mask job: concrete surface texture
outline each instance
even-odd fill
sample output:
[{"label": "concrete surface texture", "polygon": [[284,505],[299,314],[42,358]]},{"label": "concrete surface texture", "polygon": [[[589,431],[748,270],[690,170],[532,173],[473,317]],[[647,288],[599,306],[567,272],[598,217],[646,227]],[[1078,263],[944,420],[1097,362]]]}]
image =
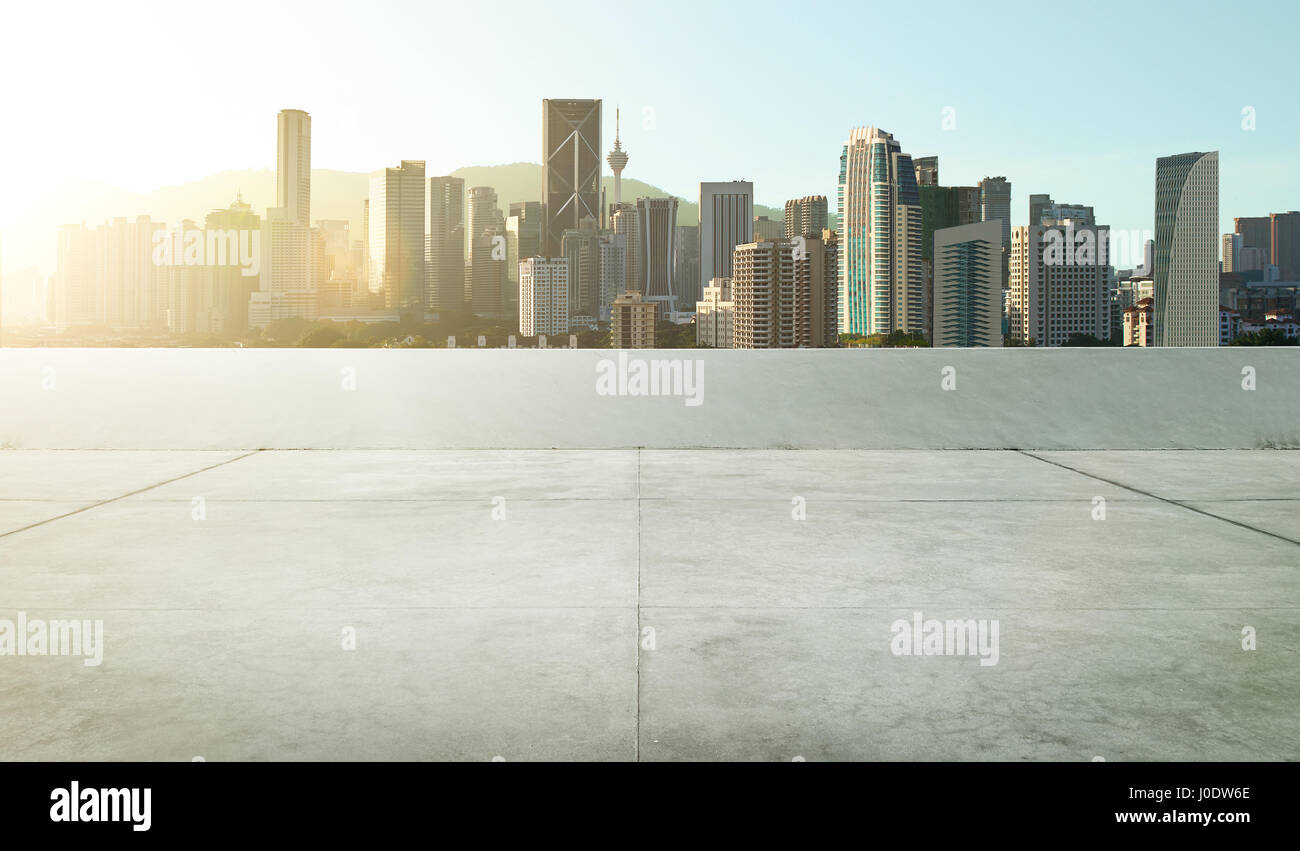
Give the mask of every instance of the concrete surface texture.
[{"label": "concrete surface texture", "polygon": [[[0,760],[380,759],[521,760],[1300,760],[1300,452],[738,451],[8,451],[0,452],[0,653],[5,621],[103,620],[102,664],[71,655],[0,655]],[[964,652],[948,637],[948,620],[978,637]]]},{"label": "concrete surface texture", "polygon": [[[741,448],[754,449],[1211,449],[1300,448],[1300,349],[1227,347],[1220,349],[984,349],[731,351],[725,350],[660,350],[622,353],[602,350],[0,349],[0,447],[27,449],[262,449]],[[655,375],[666,376],[671,387],[654,386]]]}]

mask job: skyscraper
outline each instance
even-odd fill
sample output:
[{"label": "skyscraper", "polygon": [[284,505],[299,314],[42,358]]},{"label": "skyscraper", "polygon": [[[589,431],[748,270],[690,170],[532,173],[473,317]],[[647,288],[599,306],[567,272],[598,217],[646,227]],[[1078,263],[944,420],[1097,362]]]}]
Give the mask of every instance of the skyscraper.
[{"label": "skyscraper", "polygon": [[1234,218],[1234,232],[1242,236],[1242,249],[1258,249],[1265,263],[1271,263],[1271,222],[1268,216],[1259,217],[1240,217]]},{"label": "skyscraper", "polygon": [[1001,252],[1004,280],[1006,275],[1010,245],[1011,212],[1011,185],[1004,176],[984,178],[980,183],[980,221],[1000,221],[1002,244]]},{"label": "skyscraper", "polygon": [[542,200],[545,206],[546,222],[543,248],[547,256],[559,256],[564,230],[579,227],[584,217],[600,222],[601,132],[601,100],[564,99],[544,99],[543,104],[543,172]]},{"label": "skyscraper", "polygon": [[312,291],[310,214],[311,180],[311,118],[305,111],[289,109],[280,111],[277,117],[277,176],[276,207],[269,209],[262,223],[264,262],[260,289],[266,292],[297,293],[300,301],[308,301],[306,293]]},{"label": "skyscraper", "polygon": [[1278,267],[1279,281],[1293,281],[1300,280],[1300,212],[1292,211],[1284,213],[1274,213],[1269,215],[1270,239],[1270,262]]},{"label": "skyscraper", "polygon": [[937,230],[934,232],[933,327],[930,337],[933,346],[999,347],[1003,344],[1001,322],[1003,296],[1001,229],[997,220]]},{"label": "skyscraper", "polygon": [[311,181],[311,119],[307,111],[287,109],[279,112],[277,118],[277,207],[285,209],[288,219],[309,227],[311,223],[310,215]]},{"label": "skyscraper", "polygon": [[425,300],[425,255],[426,183],[424,161],[403,161],[398,167],[382,169],[371,173],[368,222],[368,270],[370,291],[383,293],[385,306],[391,310],[419,311],[422,317]]},{"label": "skyscraper", "polygon": [[425,282],[424,299],[426,309],[434,311],[461,309],[464,305],[465,259],[466,240],[464,223],[465,193],[463,178],[450,176],[429,178],[426,200],[425,231]]},{"label": "skyscraper", "polygon": [[1219,341],[1218,228],[1218,152],[1192,152],[1157,159],[1156,172],[1155,215],[1155,267],[1154,338],[1157,346],[1217,346]]},{"label": "skyscraper", "polygon": [[703,183],[699,184],[699,230],[701,258],[698,289],[694,290],[689,304],[693,304],[712,278],[730,277],[732,272],[732,257],[735,247],[753,241],[753,183],[745,181]]},{"label": "skyscraper", "polygon": [[602,321],[610,321],[612,306],[617,297],[627,291],[626,281],[627,263],[627,235],[606,232],[601,234],[599,242],[600,252],[600,299],[598,319]]},{"label": "skyscraper", "polygon": [[601,292],[600,272],[601,256],[599,235],[591,219],[584,220],[592,226],[566,230],[562,242],[562,252],[569,264],[569,305],[571,317],[584,317],[594,320],[598,318]]},{"label": "skyscraper", "polygon": [[[689,310],[693,303],[689,299],[694,296],[693,290],[695,283],[699,281],[700,259],[700,242],[698,225],[678,225],[676,229],[674,249],[675,253],[674,266],[674,282],[681,282],[681,292],[679,300],[679,309]],[[693,292],[688,293],[688,287]]]},{"label": "skyscraper", "polygon": [[640,229],[641,266],[644,284],[644,301],[655,303],[657,311],[675,311],[678,294],[673,277],[678,200],[674,197],[662,198],[642,198],[637,201],[638,222]]},{"label": "skyscraper", "polygon": [[825,196],[818,195],[789,200],[785,203],[784,226],[784,236],[789,239],[810,234],[820,235],[822,231],[828,227],[828,202]]},{"label": "skyscraper", "polygon": [[[224,266],[214,266],[209,269],[211,300],[208,328],[214,333],[243,334],[248,328],[248,308],[250,297],[260,287],[259,276],[245,275],[243,269],[237,265],[231,264]],[[260,230],[261,219],[241,197],[237,198],[227,209],[214,210],[207,215],[205,225],[208,230],[244,230],[250,232]]]},{"label": "skyscraper", "polygon": [[921,254],[921,209],[914,164],[891,134],[873,127],[854,129],[842,150],[838,191],[840,221],[838,310],[840,333],[887,334],[897,330],[923,334],[925,327],[924,271]]},{"label": "skyscraper", "polygon": [[642,292],[645,286],[644,279],[642,241],[639,208],[634,204],[625,202],[615,210],[612,219],[612,227],[615,234],[624,236],[626,241],[626,272],[625,277],[626,291]]}]

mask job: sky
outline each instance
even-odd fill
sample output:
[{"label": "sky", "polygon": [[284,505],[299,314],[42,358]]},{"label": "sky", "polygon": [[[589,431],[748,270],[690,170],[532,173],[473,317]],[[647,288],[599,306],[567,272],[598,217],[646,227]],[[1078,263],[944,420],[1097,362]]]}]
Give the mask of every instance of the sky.
[{"label": "sky", "polygon": [[[540,160],[542,98],[600,97],[605,103],[605,150],[612,146],[615,105],[623,108],[622,139],[632,159],[625,173],[694,200],[700,181],[752,179],[758,203],[773,205],[808,194],[826,194],[833,206],[840,151],[851,127],[875,125],[891,132],[914,157],[938,154],[943,185],[972,185],[985,176],[1006,175],[1013,183],[1013,224],[1025,223],[1030,192],[1095,206],[1099,220],[1117,229],[1151,229],[1156,157],[1195,149],[1220,151],[1221,232],[1231,230],[1231,217],[1300,208],[1300,125],[1294,52],[1300,5],[1291,0],[1263,0],[1239,6],[1198,2],[798,2],[556,2],[288,2],[128,3],[7,3],[0,43],[0,233],[61,179],[87,179],[142,193],[230,169],[275,168],[275,112],[300,107],[313,116],[313,167],[368,172],[404,159],[425,159],[433,175],[464,166]],[[65,221],[80,220],[75,198],[67,198]]]}]

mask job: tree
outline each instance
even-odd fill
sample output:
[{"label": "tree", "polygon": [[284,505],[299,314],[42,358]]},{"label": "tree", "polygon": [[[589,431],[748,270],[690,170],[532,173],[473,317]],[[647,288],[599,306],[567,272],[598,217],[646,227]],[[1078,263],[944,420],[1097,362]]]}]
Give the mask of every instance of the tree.
[{"label": "tree", "polygon": [[332,324],[312,328],[304,333],[297,342],[297,346],[307,348],[328,348],[336,346],[340,341],[344,340],[346,336],[342,330]]},{"label": "tree", "polygon": [[1257,331],[1247,332],[1240,334],[1230,343],[1234,346],[1295,346],[1300,344],[1300,340],[1287,336],[1285,332],[1277,328],[1264,328]]}]

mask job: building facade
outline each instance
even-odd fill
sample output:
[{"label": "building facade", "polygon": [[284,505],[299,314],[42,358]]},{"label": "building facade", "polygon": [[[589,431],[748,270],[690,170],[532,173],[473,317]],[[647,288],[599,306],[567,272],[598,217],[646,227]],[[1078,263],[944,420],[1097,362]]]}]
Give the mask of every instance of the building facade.
[{"label": "building facade", "polygon": [[839,332],[857,334],[887,334],[896,330],[925,333],[925,283],[921,252],[921,207],[913,163],[892,135],[876,128],[855,128],[842,150],[838,192],[840,217],[839,250]]},{"label": "building facade", "polygon": [[732,302],[732,348],[809,348],[832,347],[838,345],[838,318],[837,242],[834,233],[824,230],[822,237],[806,237],[749,243],[735,248],[731,286]]},{"label": "building facade", "polygon": [[929,337],[934,347],[1000,347],[1003,343],[1002,327],[1003,289],[1000,221],[984,222],[934,231],[933,312],[933,329]]},{"label": "building facade", "polygon": [[519,327],[521,335],[534,338],[539,335],[561,335],[569,331],[569,262],[564,258],[547,258],[537,256],[523,259],[519,266]]},{"label": "building facade", "polygon": [[1158,158],[1156,172],[1155,234],[1155,296],[1154,305],[1155,341],[1157,346],[1218,346],[1219,275],[1218,260],[1218,152],[1195,152]]},{"label": "building facade", "polygon": [[370,179],[367,249],[368,284],[371,292],[383,294],[384,304],[387,309],[423,313],[425,300],[425,252],[426,182],[424,161],[404,161],[398,167],[382,169],[372,173]]},{"label": "building facade", "polygon": [[601,145],[601,119],[602,101],[598,99],[544,99],[543,104],[543,175],[542,198],[546,220],[543,249],[546,256],[559,256],[564,230],[579,228],[584,217],[601,222],[601,201],[600,182],[602,170]]}]

